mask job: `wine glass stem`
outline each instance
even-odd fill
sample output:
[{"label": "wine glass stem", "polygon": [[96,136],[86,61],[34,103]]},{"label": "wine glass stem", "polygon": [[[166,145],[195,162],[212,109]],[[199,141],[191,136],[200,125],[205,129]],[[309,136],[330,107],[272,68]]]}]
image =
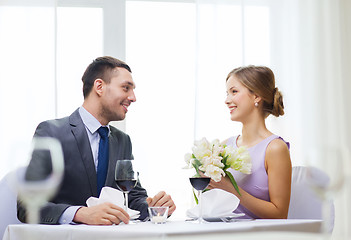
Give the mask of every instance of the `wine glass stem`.
[{"label": "wine glass stem", "polygon": [[40,218],[40,208],[34,204],[31,204],[28,208],[27,222],[30,224],[39,224]]},{"label": "wine glass stem", "polygon": [[332,210],[333,212],[332,205],[332,201],[329,197],[325,197],[322,203],[322,217],[323,215],[322,229],[324,237],[324,239],[328,239],[330,234],[331,234],[331,230],[333,225],[332,220]]},{"label": "wine glass stem", "polygon": [[203,222],[202,209],[202,190],[199,190],[199,220],[197,220],[201,223]]},{"label": "wine glass stem", "polygon": [[124,192],[125,198],[125,211],[128,212],[128,192]]}]

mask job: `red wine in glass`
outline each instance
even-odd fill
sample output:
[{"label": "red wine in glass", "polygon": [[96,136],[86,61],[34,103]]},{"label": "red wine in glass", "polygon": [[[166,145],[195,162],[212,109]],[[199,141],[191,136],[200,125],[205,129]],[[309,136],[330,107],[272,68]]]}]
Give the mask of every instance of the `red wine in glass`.
[{"label": "red wine in glass", "polygon": [[210,181],[211,178],[207,177],[195,178],[197,177],[193,177],[191,178],[190,179],[191,185],[197,190],[199,190],[197,191],[203,190],[209,185]]},{"label": "red wine in glass", "polygon": [[136,171],[133,166],[133,160],[125,159],[127,160],[117,160],[115,170],[115,181],[118,188],[123,192],[125,199],[125,210],[128,211],[128,194],[137,184],[139,177],[139,172]]},{"label": "red wine in glass", "polygon": [[116,180],[117,187],[123,192],[129,192],[136,186],[137,182],[137,180],[135,179],[133,180]]}]

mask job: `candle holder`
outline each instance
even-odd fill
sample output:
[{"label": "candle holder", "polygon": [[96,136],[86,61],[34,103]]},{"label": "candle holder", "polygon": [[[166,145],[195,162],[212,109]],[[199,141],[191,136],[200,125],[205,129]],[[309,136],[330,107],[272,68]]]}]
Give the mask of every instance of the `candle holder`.
[{"label": "candle holder", "polygon": [[148,209],[151,222],[155,224],[162,224],[166,223],[166,219],[167,221],[169,207],[149,207]]}]

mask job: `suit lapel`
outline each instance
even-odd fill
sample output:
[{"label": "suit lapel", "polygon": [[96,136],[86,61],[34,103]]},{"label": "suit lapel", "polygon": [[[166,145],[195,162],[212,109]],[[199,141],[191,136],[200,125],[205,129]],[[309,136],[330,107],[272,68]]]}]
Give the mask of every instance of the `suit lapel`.
[{"label": "suit lapel", "polygon": [[72,132],[76,140],[77,144],[81,157],[82,160],[86,170],[90,187],[93,194],[91,195],[96,196],[97,196],[97,182],[96,173],[92,152],[90,145],[89,138],[88,138],[85,126],[79,114],[78,108],[69,118],[69,120],[71,127]]}]

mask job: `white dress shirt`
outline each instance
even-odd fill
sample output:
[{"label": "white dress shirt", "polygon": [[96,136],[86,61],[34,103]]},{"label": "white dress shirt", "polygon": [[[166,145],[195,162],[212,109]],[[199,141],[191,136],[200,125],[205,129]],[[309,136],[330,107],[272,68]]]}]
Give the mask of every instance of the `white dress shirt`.
[{"label": "white dress shirt", "polygon": [[[102,126],[98,120],[92,115],[83,107],[79,107],[79,113],[85,126],[88,136],[90,143],[91,148],[95,166],[96,171],[97,170],[98,160],[98,152],[99,148],[100,136],[97,130]],[[107,125],[107,126],[109,130],[109,125]]]}]

